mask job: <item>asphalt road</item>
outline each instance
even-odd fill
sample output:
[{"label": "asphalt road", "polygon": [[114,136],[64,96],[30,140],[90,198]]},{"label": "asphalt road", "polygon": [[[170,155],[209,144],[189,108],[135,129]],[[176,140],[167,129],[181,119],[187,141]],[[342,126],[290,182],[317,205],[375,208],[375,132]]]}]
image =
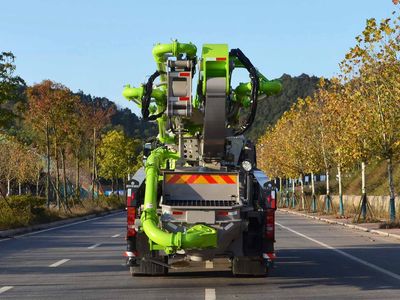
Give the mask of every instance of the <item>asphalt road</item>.
[{"label": "asphalt road", "polygon": [[231,275],[226,260],[217,260],[212,263],[203,262],[184,271],[174,270],[166,277],[131,277],[122,257],[125,246],[124,236],[125,214],[120,213],[5,240],[0,240],[0,299],[197,299],[339,299],[400,299],[400,244],[394,240],[337,226],[331,225],[284,213],[277,213],[277,257],[276,266],[267,278],[236,278]]}]

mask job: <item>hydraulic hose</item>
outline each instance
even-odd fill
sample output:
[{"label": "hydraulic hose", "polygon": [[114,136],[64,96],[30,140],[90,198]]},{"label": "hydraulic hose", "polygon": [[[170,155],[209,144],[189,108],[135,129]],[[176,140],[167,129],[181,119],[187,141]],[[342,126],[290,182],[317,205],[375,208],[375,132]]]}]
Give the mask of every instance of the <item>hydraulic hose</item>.
[{"label": "hydraulic hose", "polygon": [[179,158],[177,154],[161,147],[152,151],[146,162],[146,184],[144,202],[144,209],[141,216],[141,221],[144,232],[151,241],[159,245],[164,247],[166,253],[170,254],[171,253],[178,249],[184,249],[203,248],[216,247],[217,243],[217,231],[210,227],[203,225],[196,225],[192,227],[184,233],[180,232],[172,233],[164,231],[158,226],[159,220],[157,213],[157,192],[159,173],[160,168],[166,159],[177,159]]},{"label": "hydraulic hose", "polygon": [[259,78],[258,73],[256,69],[248,58],[244,54],[240,49],[232,49],[230,52],[230,56],[236,57],[247,70],[249,74],[251,82],[251,94],[250,98],[251,104],[251,110],[249,115],[244,125],[241,126],[234,134],[235,136],[240,135],[247,131],[251,126],[254,121],[256,113],[257,107],[257,99],[259,88]]}]

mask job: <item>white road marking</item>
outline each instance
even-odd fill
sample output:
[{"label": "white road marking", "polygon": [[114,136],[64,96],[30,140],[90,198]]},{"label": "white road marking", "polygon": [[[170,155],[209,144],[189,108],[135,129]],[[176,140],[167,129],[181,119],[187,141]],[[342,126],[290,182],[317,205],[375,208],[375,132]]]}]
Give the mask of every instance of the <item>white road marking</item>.
[{"label": "white road marking", "polygon": [[13,286],[3,286],[5,287],[1,287],[0,290],[0,294],[1,294],[13,288]]},{"label": "white road marking", "polygon": [[120,235],[122,234],[116,234],[111,237],[114,238],[121,236]]},{"label": "white road marking", "polygon": [[88,249],[92,249],[96,248],[101,245],[99,242],[98,244],[94,244],[94,245],[88,247]]},{"label": "white road marking", "polygon": [[[119,214],[123,213],[126,211],[122,211],[120,212],[112,213],[107,215],[93,218],[76,222],[63,225],[46,229],[36,231],[24,234],[18,235],[15,238],[34,235],[45,232],[68,227],[84,223],[97,220],[103,218]],[[7,238],[3,239],[0,239],[0,243],[1,242],[13,239],[14,238]]]},{"label": "white road marking", "polygon": [[208,269],[213,269],[214,267],[213,261],[207,260],[205,263],[205,268]]},{"label": "white road marking", "polygon": [[63,259],[61,260],[56,262],[48,266],[51,267],[57,267],[71,260],[69,259]]},{"label": "white road marking", "polygon": [[325,248],[329,249],[358,263],[368,267],[374,270],[384,274],[398,280],[400,280],[400,275],[385,269],[361,259],[356,257],[341,250],[335,248],[329,245],[319,241],[301,233],[294,230],[281,224],[276,222],[275,224],[293,233],[311,241]]},{"label": "white road marking", "polygon": [[205,300],[216,300],[216,294],[215,289],[205,289]]}]

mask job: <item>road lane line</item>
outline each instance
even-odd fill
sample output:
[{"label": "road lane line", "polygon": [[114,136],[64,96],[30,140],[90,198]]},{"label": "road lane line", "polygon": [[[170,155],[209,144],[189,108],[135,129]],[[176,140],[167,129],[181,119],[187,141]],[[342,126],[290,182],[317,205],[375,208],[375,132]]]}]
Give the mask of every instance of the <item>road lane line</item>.
[{"label": "road lane line", "polygon": [[5,287],[1,287],[0,290],[0,294],[1,294],[13,288],[13,286],[3,286]]},{"label": "road lane line", "polygon": [[311,241],[325,248],[329,249],[358,263],[368,267],[374,270],[384,274],[398,280],[400,280],[400,275],[385,269],[361,259],[354,256],[336,248],[312,238],[308,236],[294,230],[281,224],[276,222],[275,224],[295,234]]},{"label": "road lane line", "polygon": [[205,300],[216,300],[216,294],[215,289],[205,289]]},{"label": "road lane line", "polygon": [[213,269],[214,267],[213,261],[207,260],[205,263],[205,268],[208,269]]},{"label": "road lane line", "polygon": [[116,234],[111,237],[114,238],[121,236],[120,235],[122,234]]},{"label": "road lane line", "polygon": [[100,243],[96,244],[93,245],[88,247],[88,249],[93,249],[98,247],[102,244]]},{"label": "road lane line", "polygon": [[60,260],[48,266],[51,267],[57,267],[71,260],[69,259],[64,259]]},{"label": "road lane line", "polygon": [[21,237],[34,235],[45,232],[68,227],[84,223],[97,220],[103,218],[120,214],[125,212],[126,211],[121,211],[119,212],[113,213],[106,215],[89,219],[72,223],[67,224],[59,226],[41,230],[36,231],[24,234],[18,235],[14,236],[16,237],[10,238],[0,239],[0,242],[17,238]]}]

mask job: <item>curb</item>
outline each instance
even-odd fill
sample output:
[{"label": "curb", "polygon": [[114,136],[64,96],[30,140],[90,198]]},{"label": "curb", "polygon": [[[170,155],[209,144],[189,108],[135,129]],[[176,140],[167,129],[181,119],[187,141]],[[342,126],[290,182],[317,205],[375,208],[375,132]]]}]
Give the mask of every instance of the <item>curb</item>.
[{"label": "curb", "polygon": [[361,231],[368,232],[379,235],[385,237],[391,237],[400,240],[400,235],[373,229],[369,229],[361,226],[350,224],[334,220],[332,220],[316,216],[312,216],[307,214],[296,212],[280,208],[277,210],[284,212],[295,215],[305,217],[311,219],[318,220],[327,223],[337,225],[339,225],[353,229]]},{"label": "curb", "polygon": [[69,224],[85,220],[93,219],[94,218],[116,213],[124,211],[123,209],[117,209],[119,210],[114,210],[102,212],[95,214],[86,215],[86,216],[70,218],[53,222],[34,225],[26,227],[19,228],[7,230],[0,230],[0,239],[12,238],[15,236],[32,232],[51,228]]}]

